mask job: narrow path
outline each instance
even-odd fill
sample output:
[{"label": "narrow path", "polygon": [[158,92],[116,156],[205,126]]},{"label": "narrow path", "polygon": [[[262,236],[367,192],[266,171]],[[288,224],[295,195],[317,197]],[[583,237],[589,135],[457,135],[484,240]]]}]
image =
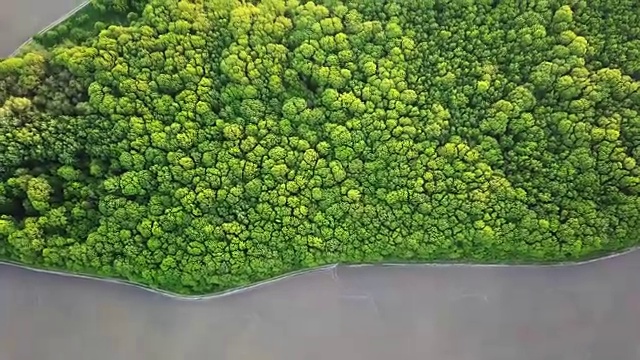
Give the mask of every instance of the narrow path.
[{"label": "narrow path", "polygon": [[0,264],[0,360],[91,360],[259,359],[351,359],[526,360],[598,360],[603,359],[634,360],[640,357],[640,250],[622,256],[578,266],[558,267],[343,267],[297,276],[239,294],[196,302],[173,299],[133,287],[35,272]]}]

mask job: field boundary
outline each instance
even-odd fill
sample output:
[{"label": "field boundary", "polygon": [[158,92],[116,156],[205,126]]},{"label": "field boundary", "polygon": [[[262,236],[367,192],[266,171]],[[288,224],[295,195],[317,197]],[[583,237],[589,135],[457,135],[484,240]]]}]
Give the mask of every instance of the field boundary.
[{"label": "field boundary", "polygon": [[32,36],[16,48],[8,57],[8,58],[17,56],[27,46],[31,44],[34,40],[35,36],[41,35],[50,30],[54,27],[69,19],[72,16],[90,4],[91,0],[85,0],[85,1],[66,13],[56,20],[48,25]]},{"label": "field boundary", "polygon": [[53,270],[27,265],[17,262],[6,260],[0,260],[0,266],[9,266],[35,272],[73,278],[85,279],[132,287],[173,299],[183,301],[195,301],[210,300],[240,294],[278,282],[306,274],[326,272],[328,271],[335,272],[338,267],[352,268],[369,267],[424,267],[443,268],[447,267],[478,268],[561,268],[582,266],[614,259],[640,250],[640,245],[622,251],[595,258],[579,261],[572,261],[552,263],[511,264],[505,263],[486,264],[455,262],[406,263],[394,262],[355,264],[337,263],[294,271],[249,285],[209,294],[197,295],[186,295],[149,286],[132,281],[115,278],[111,278],[93,274]]},{"label": "field boundary", "polygon": [[[581,266],[613,259],[639,250],[640,246],[636,246],[626,250],[612,253],[598,257],[579,261],[570,261],[550,263],[480,263],[458,262],[389,262],[356,264],[346,263],[336,263],[293,271],[248,285],[203,295],[186,295],[157,288],[132,281],[87,273],[48,269],[7,260],[0,260],[0,265],[16,267],[31,271],[68,277],[95,280],[122,285],[131,286],[164,296],[180,300],[208,300],[242,293],[280,281],[306,274],[329,271],[335,271],[339,267],[351,268],[362,267],[448,267],[481,268],[556,268],[575,266]],[[67,12],[32,36],[16,48],[8,57],[14,57],[18,55],[28,46],[34,42],[34,37],[45,33],[68,20],[91,4],[91,0],[86,0]]]}]

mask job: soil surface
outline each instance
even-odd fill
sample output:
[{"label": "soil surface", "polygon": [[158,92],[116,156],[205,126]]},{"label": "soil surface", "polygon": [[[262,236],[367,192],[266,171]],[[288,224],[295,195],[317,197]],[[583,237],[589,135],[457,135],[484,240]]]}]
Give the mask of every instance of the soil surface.
[{"label": "soil surface", "polygon": [[12,52],[33,35],[46,27],[83,2],[83,0],[5,0],[0,2],[1,6],[0,13],[0,58],[9,56]]},{"label": "soil surface", "polygon": [[625,255],[582,265],[562,267],[470,267],[461,266],[403,267],[340,267],[297,276],[240,293],[210,300],[190,301],[174,299],[129,286],[35,272],[0,264],[0,360],[93,360],[258,359],[291,360],[338,359],[539,360],[637,360],[640,355],[640,250]]}]

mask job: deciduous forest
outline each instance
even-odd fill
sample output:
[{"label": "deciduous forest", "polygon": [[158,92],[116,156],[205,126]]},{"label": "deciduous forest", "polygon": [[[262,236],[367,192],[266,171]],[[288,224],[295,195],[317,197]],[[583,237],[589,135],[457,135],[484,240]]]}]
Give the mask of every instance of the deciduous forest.
[{"label": "deciduous forest", "polygon": [[434,261],[537,262],[575,260],[636,245],[640,232],[640,8],[636,0],[349,0],[180,0],[95,0],[87,9],[43,34],[17,56],[0,60],[0,258],[35,266],[121,278],[182,293],[204,293],[232,288],[300,269],[338,262],[355,263]]}]

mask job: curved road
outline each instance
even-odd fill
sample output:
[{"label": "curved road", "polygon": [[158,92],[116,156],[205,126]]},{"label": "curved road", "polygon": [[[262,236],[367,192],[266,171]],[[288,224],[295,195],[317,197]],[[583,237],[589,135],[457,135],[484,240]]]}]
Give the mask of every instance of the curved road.
[{"label": "curved road", "polygon": [[[563,267],[341,267],[294,277],[238,294],[216,299],[193,302],[172,299],[129,286],[34,272],[0,264],[0,360],[103,360],[252,359],[298,360],[331,359],[544,360],[640,360],[640,255],[637,251],[619,257],[583,265]],[[6,56],[31,35],[77,5],[81,0],[7,0],[0,11],[0,56]]]}]

